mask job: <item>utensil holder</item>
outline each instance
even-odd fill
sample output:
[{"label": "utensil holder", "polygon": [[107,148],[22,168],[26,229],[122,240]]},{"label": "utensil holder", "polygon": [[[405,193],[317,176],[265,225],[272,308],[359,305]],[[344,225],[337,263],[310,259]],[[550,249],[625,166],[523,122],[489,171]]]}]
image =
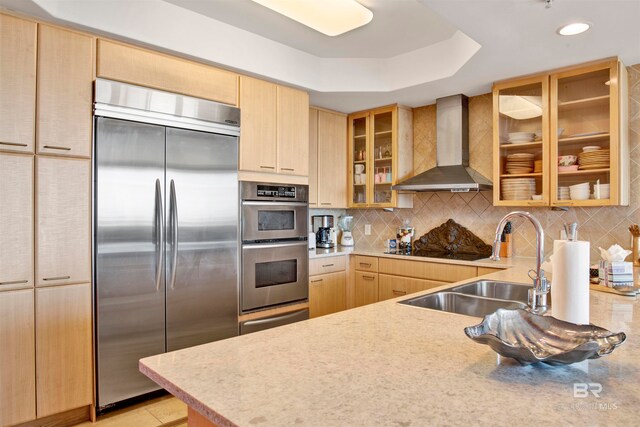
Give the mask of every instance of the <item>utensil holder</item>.
[{"label": "utensil holder", "polygon": [[640,266],[640,237],[632,236],[632,249],[633,265],[636,266]]}]

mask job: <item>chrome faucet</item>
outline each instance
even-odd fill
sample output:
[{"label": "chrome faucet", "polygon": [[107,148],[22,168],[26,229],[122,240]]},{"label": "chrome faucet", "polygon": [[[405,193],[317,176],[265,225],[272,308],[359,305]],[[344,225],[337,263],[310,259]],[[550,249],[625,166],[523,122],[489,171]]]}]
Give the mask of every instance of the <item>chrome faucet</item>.
[{"label": "chrome faucet", "polygon": [[544,257],[544,232],[540,223],[535,217],[528,212],[522,211],[514,211],[502,218],[497,227],[495,239],[493,245],[493,253],[491,259],[496,261],[500,260],[500,243],[503,230],[507,223],[514,217],[522,217],[528,219],[533,225],[536,231],[536,245],[537,251],[536,268],[529,270],[529,276],[533,281],[533,287],[529,290],[528,297],[528,302],[530,309],[533,313],[541,314],[547,311],[548,307],[547,302],[547,295],[550,290],[550,284],[545,276],[544,270],[541,267]]}]

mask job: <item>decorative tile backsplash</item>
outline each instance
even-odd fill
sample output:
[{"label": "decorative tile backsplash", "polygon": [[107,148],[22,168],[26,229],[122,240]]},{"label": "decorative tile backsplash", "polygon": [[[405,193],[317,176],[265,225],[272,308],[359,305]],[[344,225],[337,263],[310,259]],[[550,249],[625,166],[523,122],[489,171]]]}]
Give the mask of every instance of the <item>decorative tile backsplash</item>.
[{"label": "decorative tile backsplash", "polygon": [[[396,209],[392,212],[374,209],[352,209],[347,212],[354,216],[355,229],[353,233],[356,243],[383,250],[387,239],[395,237],[396,228],[406,220],[416,228],[416,238],[451,218],[466,227],[488,243],[493,241],[496,224],[506,213],[518,209],[510,207],[493,207],[492,202],[492,192],[464,193],[437,192],[433,193],[417,193],[414,197],[414,207],[410,209]],[[631,195],[629,207],[570,208],[567,212],[553,211],[549,208],[528,208],[542,224],[545,232],[545,249],[548,255],[552,249],[554,239],[558,239],[563,222],[579,222],[578,239],[591,241],[591,261],[599,259],[598,246],[607,247],[615,243],[628,247],[630,243],[628,228],[629,224],[640,223],[640,64],[628,67],[630,102],[629,106]],[[492,177],[492,100],[491,93],[469,98],[470,165],[488,178]],[[435,128],[435,104],[414,109],[414,172],[418,173],[435,166],[436,133]],[[518,219],[514,224],[514,251],[516,255],[535,256],[535,236],[532,225]],[[371,224],[372,235],[364,236],[364,224]]]}]

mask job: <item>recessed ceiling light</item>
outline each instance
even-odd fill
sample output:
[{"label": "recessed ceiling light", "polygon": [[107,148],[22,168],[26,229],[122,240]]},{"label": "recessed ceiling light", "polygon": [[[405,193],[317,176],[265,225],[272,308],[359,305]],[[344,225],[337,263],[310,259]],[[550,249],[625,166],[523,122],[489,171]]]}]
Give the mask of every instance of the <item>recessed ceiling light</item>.
[{"label": "recessed ceiling light", "polygon": [[336,36],[367,24],[372,20],[373,13],[355,0],[252,0],[262,5],[328,36]]},{"label": "recessed ceiling light", "polygon": [[558,29],[558,34],[566,36],[572,35],[576,35],[584,32],[590,29],[591,25],[589,23],[579,22],[568,24],[563,26]]}]

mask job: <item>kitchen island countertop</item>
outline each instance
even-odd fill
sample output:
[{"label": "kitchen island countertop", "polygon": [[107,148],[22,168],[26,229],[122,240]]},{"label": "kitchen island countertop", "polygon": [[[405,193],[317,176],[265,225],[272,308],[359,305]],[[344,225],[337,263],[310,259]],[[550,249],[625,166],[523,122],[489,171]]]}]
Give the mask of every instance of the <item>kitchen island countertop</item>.
[{"label": "kitchen island countertop", "polygon": [[[212,423],[223,426],[342,425],[502,425],[543,423],[547,425],[637,425],[640,405],[640,309],[639,298],[591,292],[591,322],[613,331],[624,331],[628,341],[607,357],[558,368],[540,364],[523,367],[511,359],[498,357],[489,347],[475,343],[464,335],[464,327],[479,323],[481,319],[397,304],[398,298],[260,332],[142,359],[140,370]],[[527,283],[527,266],[521,265],[485,277]],[[582,388],[588,387],[597,392],[599,385],[603,388],[598,397],[591,393],[582,398]],[[451,284],[422,293],[431,293],[456,285]],[[574,398],[574,384],[579,384],[577,394]]]}]

